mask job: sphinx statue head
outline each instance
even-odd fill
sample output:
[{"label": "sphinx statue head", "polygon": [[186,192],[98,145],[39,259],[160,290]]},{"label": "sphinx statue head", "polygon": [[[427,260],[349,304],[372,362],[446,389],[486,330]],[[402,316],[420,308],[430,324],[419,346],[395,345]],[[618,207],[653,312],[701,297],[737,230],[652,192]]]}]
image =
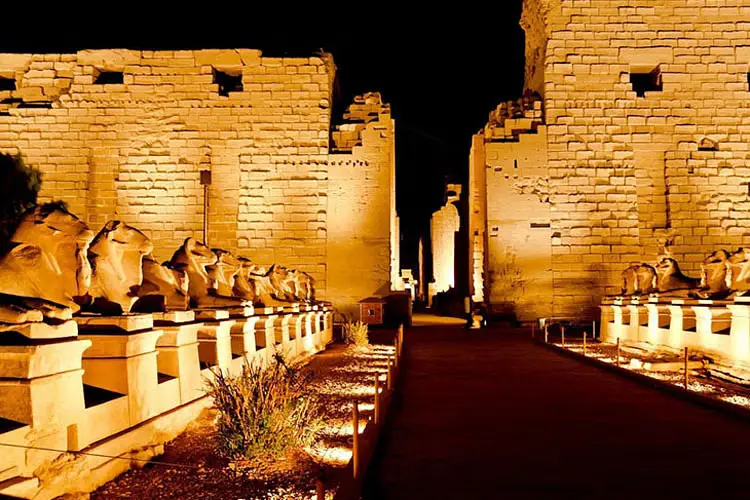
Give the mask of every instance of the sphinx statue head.
[{"label": "sphinx statue head", "polygon": [[256,294],[254,280],[251,276],[253,271],[257,268],[250,259],[243,257],[237,257],[240,264],[239,272],[236,275],[232,290],[233,295],[244,300],[255,302]]},{"label": "sphinx statue head", "polygon": [[731,254],[727,260],[727,265],[726,284],[729,289],[739,295],[745,295],[750,289],[750,248],[740,248]]},{"label": "sphinx statue head", "polygon": [[75,298],[87,294],[91,278],[91,269],[86,255],[93,233],[85,223],[72,214],[60,203],[46,203],[26,212],[11,239],[10,249],[0,259],[0,293],[12,296],[40,299],[36,303],[44,306],[44,316],[52,318],[69,317],[70,313],[80,310]]},{"label": "sphinx statue head", "polygon": [[722,249],[714,252],[704,259],[701,265],[701,273],[700,288],[694,295],[699,298],[723,298],[727,296],[730,291],[727,285],[727,270],[729,255],[727,251]]},{"label": "sphinx statue head", "polygon": [[700,285],[700,279],[691,278],[686,276],[682,273],[676,260],[671,257],[662,257],[656,267],[658,292],[664,296],[685,297],[689,296],[690,292],[697,290]]},{"label": "sphinx statue head", "polygon": [[142,263],[143,281],[138,290],[138,300],[132,309],[141,312],[161,312],[169,310],[187,310],[189,306],[188,279],[184,271],[176,269],[168,262],[161,264],[151,255],[145,255]]},{"label": "sphinx statue head", "polygon": [[142,262],[144,256],[154,250],[151,241],[142,232],[120,221],[109,221],[94,238],[89,247],[88,254],[92,269],[92,279],[89,294],[89,303],[84,307],[92,311],[110,314],[119,314],[128,313],[138,298],[138,290],[143,281]]},{"label": "sphinx statue head", "polygon": [[296,300],[293,274],[284,266],[275,264],[268,270],[268,275],[270,279],[270,283],[273,291],[272,294],[277,300],[288,302],[294,301]]},{"label": "sphinx statue head", "polygon": [[217,256],[217,262],[206,267],[207,273],[209,277],[214,283],[215,287],[212,289],[212,293],[218,296],[229,297],[234,297],[233,289],[237,275],[240,271],[242,265],[239,259],[230,252],[222,249],[212,249],[213,253]]},{"label": "sphinx statue head", "polygon": [[[174,254],[171,260],[171,265],[176,269],[186,272],[188,279],[188,287],[191,307],[200,308],[234,307],[246,305],[247,301],[231,295],[227,296],[218,295],[219,283],[219,275],[228,280],[228,276],[239,271],[239,262],[226,251],[224,263],[219,264],[219,257],[208,247],[190,236]],[[226,290],[225,284],[221,290]],[[230,292],[233,286],[229,286]]]},{"label": "sphinx statue head", "polygon": [[639,264],[634,264],[625,269],[622,273],[623,286],[621,294],[625,296],[630,296],[644,294],[648,294],[656,291],[657,274],[655,268],[648,264],[643,263]]}]

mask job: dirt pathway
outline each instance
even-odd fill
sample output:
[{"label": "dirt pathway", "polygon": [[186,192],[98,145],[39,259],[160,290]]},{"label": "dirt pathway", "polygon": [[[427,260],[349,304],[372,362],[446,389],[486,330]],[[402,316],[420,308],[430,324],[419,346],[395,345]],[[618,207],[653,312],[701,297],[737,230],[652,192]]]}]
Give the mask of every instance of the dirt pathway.
[{"label": "dirt pathway", "polygon": [[435,326],[410,329],[406,333],[406,360],[400,388],[365,483],[365,500],[411,499],[586,498],[749,498],[750,489],[750,425],[552,352],[531,343],[526,332],[497,329],[470,332],[459,327]]}]

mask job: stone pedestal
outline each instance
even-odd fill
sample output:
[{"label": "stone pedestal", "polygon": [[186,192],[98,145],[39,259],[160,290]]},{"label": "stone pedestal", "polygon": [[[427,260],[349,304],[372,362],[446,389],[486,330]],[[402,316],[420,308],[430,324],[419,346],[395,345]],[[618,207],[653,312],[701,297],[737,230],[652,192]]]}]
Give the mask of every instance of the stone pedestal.
[{"label": "stone pedestal", "polygon": [[178,379],[179,391],[179,402],[183,404],[198,398],[204,394],[200,369],[198,331],[200,324],[193,323],[180,325],[162,326],[163,335],[159,339],[156,344],[159,354],[157,360],[158,372]]},{"label": "stone pedestal", "polygon": [[147,330],[139,332],[115,333],[82,333],[79,338],[91,341],[91,348],[85,353],[83,361],[84,374],[83,379],[84,383],[120,394],[127,395],[128,421],[131,426],[144,421],[160,412],[163,405],[159,400],[157,388],[158,384],[157,355],[156,342],[162,334],[162,330]]},{"label": "stone pedestal", "polygon": [[216,322],[209,322],[201,324],[198,330],[199,352],[200,361],[204,368],[209,367],[217,367],[224,371],[230,370],[232,362],[231,335],[231,328],[235,324],[235,320],[225,320]]},{"label": "stone pedestal", "polygon": [[256,342],[256,325],[258,318],[254,316],[234,322],[230,330],[232,362],[232,369],[233,373],[240,373],[244,363],[253,363],[255,358],[257,349]]},{"label": "stone pedestal", "polygon": [[299,353],[295,336],[296,334],[296,323],[294,319],[295,314],[284,314],[279,316],[275,324],[275,340],[284,355],[285,359],[292,359],[299,355]]},{"label": "stone pedestal", "polygon": [[278,314],[267,314],[269,315],[258,316],[255,329],[255,341],[258,350],[264,349],[262,358],[266,362],[270,362],[277,350],[276,347],[276,338],[274,326],[278,318]]},{"label": "stone pedestal", "polygon": [[732,315],[730,335],[730,356],[734,361],[742,363],[746,365],[750,365],[750,304],[744,303],[735,303],[727,306]]},{"label": "stone pedestal", "polygon": [[691,308],[694,312],[696,319],[696,328],[698,348],[705,351],[719,354],[723,356],[730,356],[731,347],[729,338],[731,323],[731,313],[725,304],[709,300],[700,300],[697,306],[692,304]]},{"label": "stone pedestal", "polygon": [[648,313],[648,332],[647,341],[656,345],[669,345],[669,331],[671,319],[670,313],[668,308],[665,304],[661,304],[657,302],[649,302],[646,306]]},{"label": "stone pedestal", "polygon": [[6,419],[29,425],[38,429],[56,427],[65,427],[78,421],[84,409],[82,357],[82,353],[92,345],[92,341],[85,339],[71,339],[36,345],[8,345],[0,346],[0,418]]}]

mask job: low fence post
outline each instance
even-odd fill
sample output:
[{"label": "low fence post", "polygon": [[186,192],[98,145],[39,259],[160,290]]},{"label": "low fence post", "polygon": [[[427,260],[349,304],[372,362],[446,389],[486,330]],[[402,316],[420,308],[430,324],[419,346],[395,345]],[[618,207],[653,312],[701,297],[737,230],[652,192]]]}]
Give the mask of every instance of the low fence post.
[{"label": "low fence post", "polygon": [[689,355],[688,347],[684,347],[684,388],[687,390],[689,386],[689,373],[688,369]]},{"label": "low fence post", "polygon": [[387,371],[387,375],[386,386],[388,391],[391,391],[392,387],[392,366],[390,357],[388,357],[387,365],[388,363]]},{"label": "low fence post", "polygon": [[353,403],[352,421],[353,427],[352,456],[353,474],[354,479],[358,479],[359,473],[359,419],[358,402],[356,399]]},{"label": "low fence post", "polygon": [[620,339],[621,338],[617,337],[616,346],[616,366],[619,367],[620,367]]},{"label": "low fence post", "polygon": [[595,340],[596,338],[596,323],[595,319],[592,323],[592,340]]},{"label": "low fence post", "polygon": [[374,386],[375,391],[374,406],[374,422],[376,425],[379,423],[380,403],[380,396],[379,394],[380,390],[379,375],[376,374]]},{"label": "low fence post", "polygon": [[323,478],[324,473],[322,467],[316,479],[316,500],[325,500],[325,487],[324,483]]},{"label": "low fence post", "polygon": [[398,338],[394,339],[394,357],[393,355],[394,363],[394,368],[398,370],[399,362],[399,345]]},{"label": "low fence post", "polygon": [[535,335],[535,325],[532,321],[531,328],[531,336],[532,340],[534,339]]},{"label": "low fence post", "polygon": [[565,329],[564,325],[561,325],[561,345],[564,349],[565,345]]},{"label": "low fence post", "polygon": [[403,347],[404,327],[403,323],[402,322],[399,326],[398,333],[397,332],[399,350],[398,351],[398,355],[401,356],[402,354]]},{"label": "low fence post", "polygon": [[584,329],[583,334],[583,355],[586,356],[587,344],[587,333]]},{"label": "low fence post", "polygon": [[547,343],[548,343],[548,326],[546,322],[545,321],[544,330],[544,342]]}]

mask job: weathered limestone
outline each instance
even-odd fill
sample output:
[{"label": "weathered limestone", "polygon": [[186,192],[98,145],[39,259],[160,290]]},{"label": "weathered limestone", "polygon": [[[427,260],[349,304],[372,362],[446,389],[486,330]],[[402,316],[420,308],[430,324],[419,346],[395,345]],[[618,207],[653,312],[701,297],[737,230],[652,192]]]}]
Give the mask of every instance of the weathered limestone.
[{"label": "weathered limestone", "polygon": [[547,148],[547,129],[545,125],[542,104],[539,98],[530,95],[522,99],[501,104],[490,114],[488,123],[473,139],[470,153],[469,194],[469,247],[473,297],[488,302],[492,313],[523,321],[532,321],[539,317],[549,316],[553,291],[552,244],[556,236],[550,228],[550,193]]},{"label": "weathered limestone", "polygon": [[462,188],[460,184],[447,184],[446,189],[446,200],[444,206],[432,215],[430,227],[431,231],[432,260],[433,264],[433,282],[428,285],[428,302],[430,305],[435,294],[447,291],[455,286],[455,257],[456,235],[460,227],[460,217],[455,203],[459,201]]},{"label": "weathered limestone", "polygon": [[[720,244],[734,247],[748,245],[746,168],[750,159],[746,145],[750,136],[742,123],[748,95],[750,12],[744,2],[734,0],[718,4],[704,0],[681,3],[607,0],[569,4],[557,0],[525,0],[522,24],[527,35],[527,57],[527,88],[544,95],[552,211],[551,230],[561,236],[553,239],[554,315],[578,315],[593,308],[603,294],[616,293],[619,273],[625,263],[646,260],[668,248],[672,256],[685,266],[685,273],[697,275],[703,258]],[[645,75],[648,86],[638,88]]]},{"label": "weathered limestone", "polygon": [[[333,145],[329,159],[328,222],[326,228],[328,261],[326,271],[328,290],[325,299],[334,303],[343,314],[357,315],[357,301],[367,297],[387,295],[398,280],[398,232],[395,202],[395,122],[391,115],[390,106],[383,102],[379,93],[368,93],[356,97],[344,115],[344,123],[336,126],[331,135]],[[318,275],[311,273],[319,290]]]},{"label": "weathered limestone", "polygon": [[91,341],[91,346],[83,356],[84,383],[123,395],[127,395],[128,407],[129,425],[135,425],[159,413],[162,409],[157,390],[158,378],[156,342],[163,332],[159,330],[146,330],[142,331],[117,333],[81,333],[78,338]]},{"label": "weathered limestone", "polygon": [[144,256],[153,250],[153,246],[148,238],[138,230],[119,221],[109,221],[93,239],[88,250],[88,256],[92,269],[91,285],[88,292],[91,303],[86,305],[85,309],[113,315],[128,314],[138,297],[137,292],[143,281],[142,262]]},{"label": "weathered limestone", "polygon": [[[91,278],[91,270],[86,253],[93,234],[85,223],[57,204],[46,204],[37,207],[25,214],[11,239],[13,246],[10,251],[0,258],[0,293],[23,298],[44,299],[45,303],[29,303],[30,308],[41,310],[45,316],[55,319],[70,318],[70,310],[76,311],[80,308],[73,298],[87,294]],[[28,303],[25,299],[20,303]]]}]

